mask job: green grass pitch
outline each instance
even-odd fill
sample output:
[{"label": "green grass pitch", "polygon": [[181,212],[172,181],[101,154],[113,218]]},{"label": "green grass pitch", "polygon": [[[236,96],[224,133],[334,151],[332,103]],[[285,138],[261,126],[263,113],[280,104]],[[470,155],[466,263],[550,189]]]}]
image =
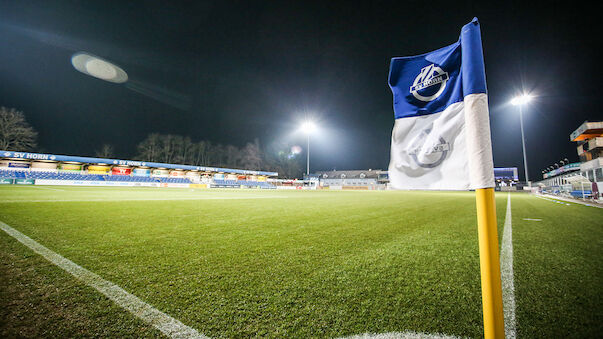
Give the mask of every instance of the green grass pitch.
[{"label": "green grass pitch", "polygon": [[[354,334],[411,331],[473,337],[482,337],[481,292],[474,194],[470,192],[413,192],[281,191],[27,186],[4,186],[0,188],[0,220],[56,252],[117,285],[169,315],[211,337],[285,337],[296,338],[349,336]],[[523,194],[511,194],[512,200],[516,312],[518,337],[597,337],[603,332],[602,282],[603,274],[603,210],[576,204],[558,204]],[[160,333],[7,235],[0,231],[0,337],[162,337]],[[508,193],[497,193],[497,218],[501,237]]]}]

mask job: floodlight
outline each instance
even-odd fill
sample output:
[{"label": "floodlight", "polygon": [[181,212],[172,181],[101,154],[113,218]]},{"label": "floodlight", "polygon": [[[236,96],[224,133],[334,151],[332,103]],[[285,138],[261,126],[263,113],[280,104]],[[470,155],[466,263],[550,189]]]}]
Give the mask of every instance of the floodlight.
[{"label": "floodlight", "polygon": [[316,131],[316,125],[311,121],[307,121],[302,124],[301,129],[305,134],[311,134]]},{"label": "floodlight", "polygon": [[514,97],[511,101],[511,104],[514,105],[523,105],[531,101],[532,97],[531,95],[527,94],[522,94],[522,95]]}]

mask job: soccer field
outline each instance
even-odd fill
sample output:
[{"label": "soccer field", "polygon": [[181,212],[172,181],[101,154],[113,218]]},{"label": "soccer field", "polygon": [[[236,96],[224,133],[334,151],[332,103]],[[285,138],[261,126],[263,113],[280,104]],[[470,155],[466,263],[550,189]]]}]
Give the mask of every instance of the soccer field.
[{"label": "soccer field", "polygon": [[[242,338],[247,337],[342,337],[367,333],[412,332],[468,337],[482,337],[481,293],[474,193],[468,192],[214,190],[40,186],[0,186],[0,221],[87,270],[122,288],[125,292],[208,337]],[[602,333],[603,209],[568,203],[557,203],[521,193],[496,193],[499,241],[503,233],[508,197],[512,202],[512,221],[516,327],[518,337],[597,337]],[[30,249],[5,232],[0,232],[0,337],[162,337],[162,332]]]}]

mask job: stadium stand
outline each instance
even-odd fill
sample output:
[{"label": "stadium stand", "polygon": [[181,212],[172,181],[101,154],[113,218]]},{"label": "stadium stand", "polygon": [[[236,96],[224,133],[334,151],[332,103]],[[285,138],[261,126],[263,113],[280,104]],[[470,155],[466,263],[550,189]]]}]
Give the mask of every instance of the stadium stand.
[{"label": "stadium stand", "polygon": [[580,162],[576,163],[568,163],[561,166],[556,165],[554,169],[543,173],[543,180],[536,182],[535,185],[539,188],[540,192],[550,194],[583,199],[589,199],[600,203],[603,199],[600,193],[600,189],[603,185],[603,121],[592,122],[586,121],[570,134],[569,140],[577,143],[577,152]]},{"label": "stadium stand", "polygon": [[[22,152],[0,151],[0,184],[63,184],[84,185],[88,182],[95,185],[108,185],[117,184],[121,186],[162,186],[187,187],[191,185],[197,185],[193,187],[248,188],[257,188],[268,189],[276,187],[265,179],[279,174],[275,172],[268,172],[195,166],[109,159],[66,156]],[[225,174],[229,177],[238,180],[226,180]]]},{"label": "stadium stand", "polygon": [[[14,170],[0,170],[0,178],[13,179],[35,179],[58,180],[98,181],[129,182],[173,183],[186,184],[192,184],[193,182],[187,178],[155,177],[128,176],[124,175],[110,175],[88,174],[82,174],[58,172],[44,171]],[[243,186],[265,188],[271,188],[274,186],[268,182],[252,181],[226,180],[214,180],[213,183],[215,186],[226,187],[238,187]]]}]

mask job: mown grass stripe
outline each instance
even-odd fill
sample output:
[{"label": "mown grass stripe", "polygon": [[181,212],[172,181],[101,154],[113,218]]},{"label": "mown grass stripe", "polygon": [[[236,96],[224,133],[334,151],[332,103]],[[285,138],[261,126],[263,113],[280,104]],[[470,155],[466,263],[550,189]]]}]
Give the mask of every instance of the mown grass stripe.
[{"label": "mown grass stripe", "polygon": [[72,275],[87,285],[92,287],[123,308],[142,320],[148,323],[163,333],[172,338],[209,338],[197,332],[195,329],[185,325],[179,321],[160,311],[113,283],[104,279],[96,274],[80,266],[56,253],[8,225],[0,221],[0,228],[5,232],[29,248],[49,261]]}]

